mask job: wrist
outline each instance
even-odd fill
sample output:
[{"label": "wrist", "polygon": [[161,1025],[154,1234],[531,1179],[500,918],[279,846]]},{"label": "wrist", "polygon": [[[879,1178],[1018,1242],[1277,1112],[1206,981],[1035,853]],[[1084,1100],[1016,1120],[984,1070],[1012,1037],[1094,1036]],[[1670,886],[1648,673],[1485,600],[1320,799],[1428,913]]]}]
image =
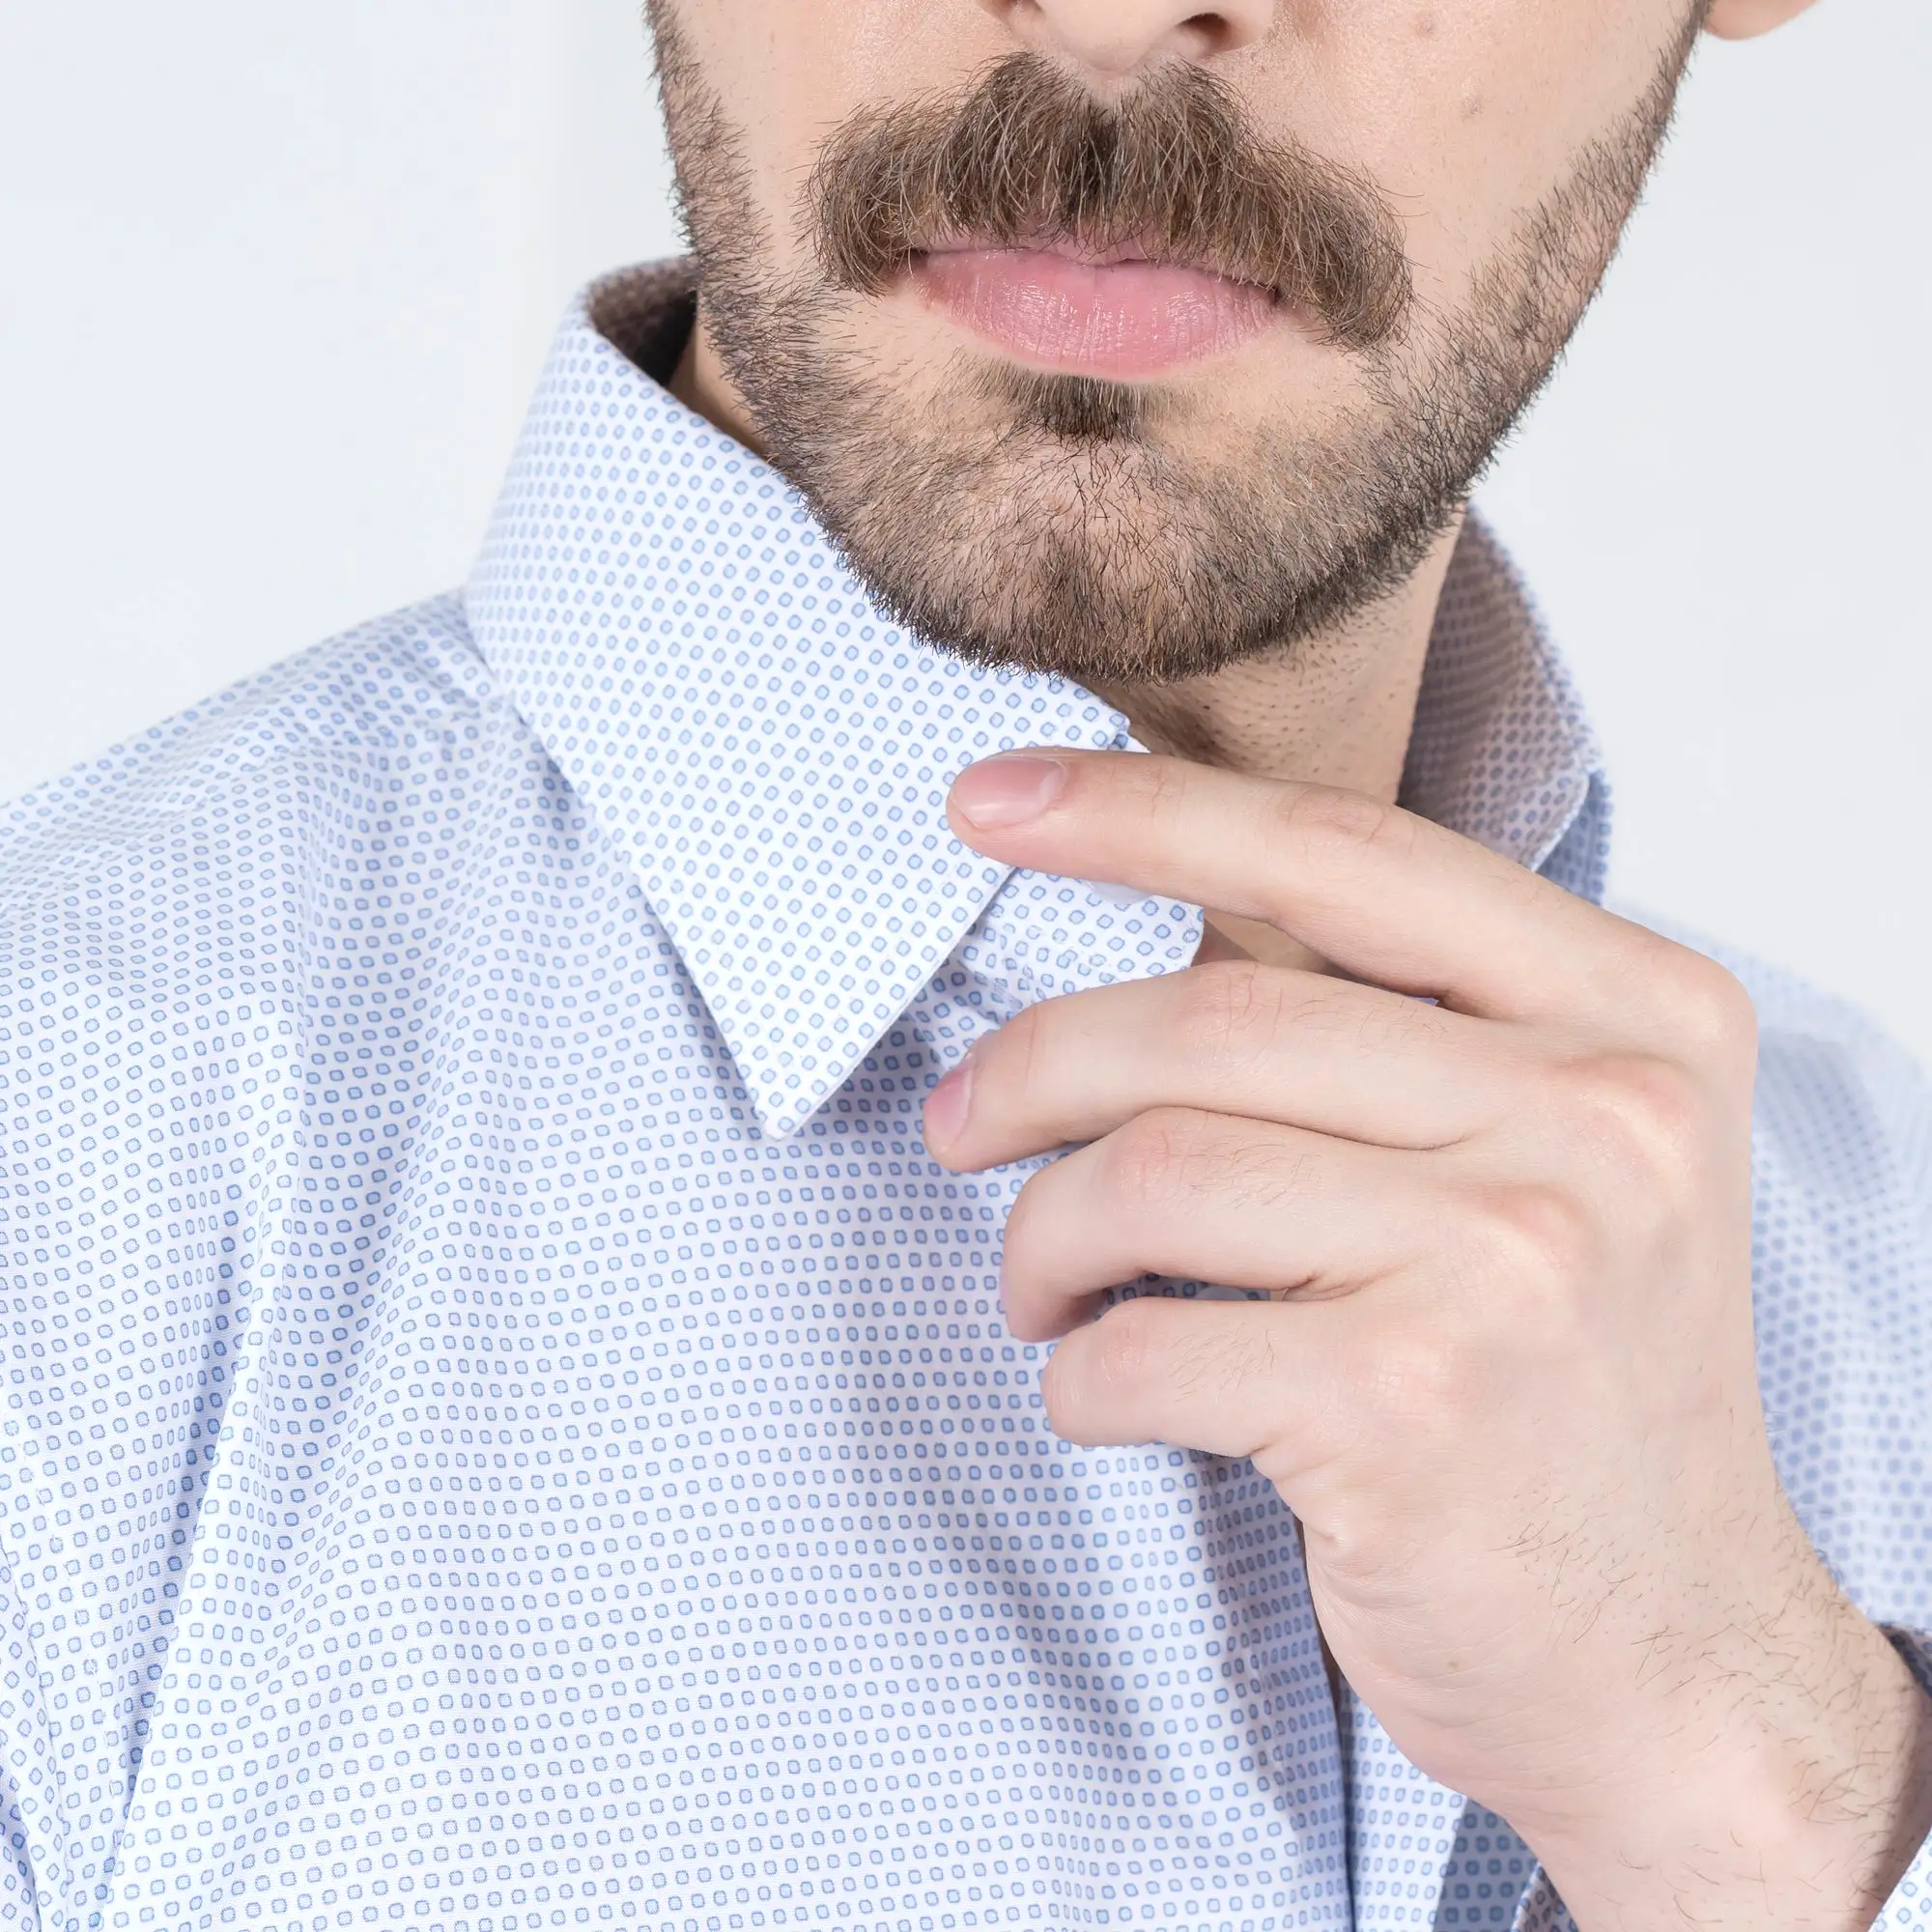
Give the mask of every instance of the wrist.
[{"label": "wrist", "polygon": [[1865,1932],[1932,1830],[1932,1704],[1889,1638],[1839,1598],[1842,1613],[1828,1637],[1828,1668],[1801,1671],[1796,1651],[1783,1644],[1760,1644],[1762,1669],[1743,1679],[1722,1672],[1698,1701],[1708,1716],[1683,1724],[1663,1764],[1598,1794],[1598,1804],[1520,1828],[1582,1932],[1627,1932],[1656,1926]]}]

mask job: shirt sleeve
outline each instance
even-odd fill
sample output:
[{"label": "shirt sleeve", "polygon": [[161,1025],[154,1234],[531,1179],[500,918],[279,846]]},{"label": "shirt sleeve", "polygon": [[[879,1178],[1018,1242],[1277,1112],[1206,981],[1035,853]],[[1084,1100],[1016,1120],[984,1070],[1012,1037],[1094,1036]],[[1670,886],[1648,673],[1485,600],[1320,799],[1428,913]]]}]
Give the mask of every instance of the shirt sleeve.
[{"label": "shirt sleeve", "polygon": [[[1918,1848],[1918,1852],[1873,1922],[1873,1932],[1932,1932],[1932,1838]],[[1578,1932],[1576,1922],[1540,1865],[1533,1872],[1514,1920],[1512,1932]],[[1924,1691],[1932,1696],[1932,1634],[1888,1627],[1887,1633]]]}]

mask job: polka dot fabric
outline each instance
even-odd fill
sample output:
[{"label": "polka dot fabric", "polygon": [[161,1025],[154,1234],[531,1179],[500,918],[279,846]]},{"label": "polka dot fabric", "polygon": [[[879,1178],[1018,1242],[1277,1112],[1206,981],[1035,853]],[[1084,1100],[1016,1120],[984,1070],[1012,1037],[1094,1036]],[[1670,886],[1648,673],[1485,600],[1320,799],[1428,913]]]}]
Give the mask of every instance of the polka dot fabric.
[{"label": "polka dot fabric", "polygon": [[[0,1237],[9,1355],[0,1449],[0,1925],[529,1932],[640,1923],[690,1931],[1175,1926],[1193,1932],[1562,1922],[1509,1826],[1409,1767],[1357,1700],[1331,1701],[1292,1520],[1251,1466],[1155,1448],[1088,1454],[1054,1439],[1037,1400],[1038,1352],[1004,1333],[994,1300],[1001,1225],[1028,1167],[961,1181],[925,1160],[917,1114],[930,1084],[980,1035],[1041,997],[1184,966],[1200,933],[1195,910],[981,864],[951,841],[938,806],[953,771],[1001,744],[1123,745],[1122,721],[1079,690],[963,670],[882,618],[779,478],[680,410],[578,310],[560,338],[471,592],[364,628],[241,689],[0,813]],[[1757,1251],[1768,1394],[1793,1495],[1859,1600],[1904,1630],[1930,1625],[1922,1520],[1926,1111],[1912,1074],[1840,1010],[1760,975],[1767,1028]],[[1479,530],[1459,551],[1408,786],[1433,811],[1586,893],[1601,891],[1605,809],[1586,728],[1508,569]],[[642,327],[689,285],[675,267],[607,284],[597,309]],[[1887,1919],[1918,1923],[1917,1873]]]},{"label": "polka dot fabric", "polygon": [[[549,367],[468,602],[477,639],[506,693],[626,857],[702,995],[768,1133],[782,1139],[815,1112],[973,926],[1006,873],[952,839],[943,823],[945,791],[965,764],[1022,744],[1114,750],[1127,743],[1123,720],[1076,688],[1044,678],[1001,676],[940,659],[875,611],[778,474],[651,384],[600,334],[574,330]],[[1083,935],[1094,920],[1124,958],[1156,947],[1071,892],[1059,918]]]}]

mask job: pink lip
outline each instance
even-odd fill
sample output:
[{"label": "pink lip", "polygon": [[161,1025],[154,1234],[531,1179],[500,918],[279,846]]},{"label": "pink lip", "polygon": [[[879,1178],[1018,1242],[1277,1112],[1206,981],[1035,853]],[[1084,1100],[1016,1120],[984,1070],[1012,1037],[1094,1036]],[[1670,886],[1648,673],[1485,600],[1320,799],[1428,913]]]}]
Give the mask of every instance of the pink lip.
[{"label": "pink lip", "polygon": [[1270,291],[1197,269],[1150,262],[1120,250],[1105,260],[1084,260],[1046,250],[960,248],[930,252],[914,258],[911,276],[927,302],[1018,359],[1067,372],[1120,380],[1140,378],[1236,349],[1280,319],[1279,308]]}]

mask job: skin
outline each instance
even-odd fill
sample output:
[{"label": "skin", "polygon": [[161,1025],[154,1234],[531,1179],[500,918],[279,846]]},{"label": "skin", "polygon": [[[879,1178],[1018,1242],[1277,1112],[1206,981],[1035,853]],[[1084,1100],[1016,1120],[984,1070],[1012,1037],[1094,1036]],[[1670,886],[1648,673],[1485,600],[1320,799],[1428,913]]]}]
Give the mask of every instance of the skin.
[{"label": "skin", "polygon": [[[1583,1928],[1867,1926],[1932,1824],[1932,1709],[1887,1639],[1837,1591],[1780,1492],[1758,1396],[1751,1329],[1749,1133],[1755,1034],[1744,992],[1711,962],[1586,904],[1394,805],[1453,529],[1396,592],[1324,635],[1187,682],[1106,690],[1160,756],[1009,755],[966,772],[950,804],[956,835],[990,858],[1057,874],[1116,881],[1216,909],[1194,972],[1041,1004],[990,1038],[928,1101],[928,1147],[962,1173],[1081,1143],[1028,1182],[1007,1230],[1005,1295],[1015,1335],[1058,1342],[1042,1389],[1058,1432],[1082,1444],[1165,1441],[1257,1462],[1302,1523],[1316,1605],[1336,1662],[1414,1763],[1512,1820]],[[824,134],[858,106],[949,89],[1018,47],[1048,54],[1104,96],[1163,61],[1203,61],[1238,92],[1255,123],[1371,176],[1396,199],[1423,308],[1451,307],[1578,152],[1634,103],[1685,19],[1676,0],[679,0],[674,13],[694,58],[739,126],[755,204],[787,274],[807,261],[797,198]],[[1169,376],[1176,436],[1203,439],[1257,403],[1310,417],[1353,396],[1359,366],[1314,332],[1289,327]],[[955,325],[901,288],[852,301],[887,406],[917,412],[967,349]],[[719,354],[701,300],[675,390],[752,448],[763,441]],[[1104,1290],[1148,1271],[1268,1291],[1266,1302],[1105,1301]],[[1804,0],[1716,0],[1708,30],[1738,39],[1779,25]]]},{"label": "skin", "polygon": [[[775,280],[810,267],[813,245],[800,215],[802,190],[824,137],[857,108],[956,89],[992,62],[1020,49],[1055,58],[1105,98],[1167,61],[1200,61],[1235,88],[1258,130],[1287,135],[1379,183],[1401,209],[1421,313],[1456,309],[1521,214],[1548,195],[1580,149],[1633,106],[1683,22],[1683,0],[1634,0],[1612,8],[1588,0],[1487,0],[1442,7],[1426,0],[1374,0],[1341,10],[1319,0],[1242,0],[1208,9],[1174,0],[660,0],[735,125],[752,191],[752,213],[770,237]],[[1456,535],[1452,526],[1399,591],[1324,636],[1205,678],[1156,686],[1094,683],[1153,748],[1256,774],[1317,780],[1391,800],[1396,796],[1435,611]],[[1182,403],[1167,433],[1177,451],[1212,447],[1258,410],[1313,418],[1358,398],[1361,371],[1311,331],[1289,326],[1236,353],[1177,371],[1160,386]],[[962,332],[905,288],[850,305],[885,398],[916,418],[925,399],[955,391]],[[763,455],[766,440],[726,370],[700,297],[699,321],[670,386],[681,401]],[[1730,39],[1762,33],[1803,11],[1808,0],[1714,0],[1705,26]],[[1216,917],[1228,944],[1282,963],[1310,962],[1293,939]]]}]

